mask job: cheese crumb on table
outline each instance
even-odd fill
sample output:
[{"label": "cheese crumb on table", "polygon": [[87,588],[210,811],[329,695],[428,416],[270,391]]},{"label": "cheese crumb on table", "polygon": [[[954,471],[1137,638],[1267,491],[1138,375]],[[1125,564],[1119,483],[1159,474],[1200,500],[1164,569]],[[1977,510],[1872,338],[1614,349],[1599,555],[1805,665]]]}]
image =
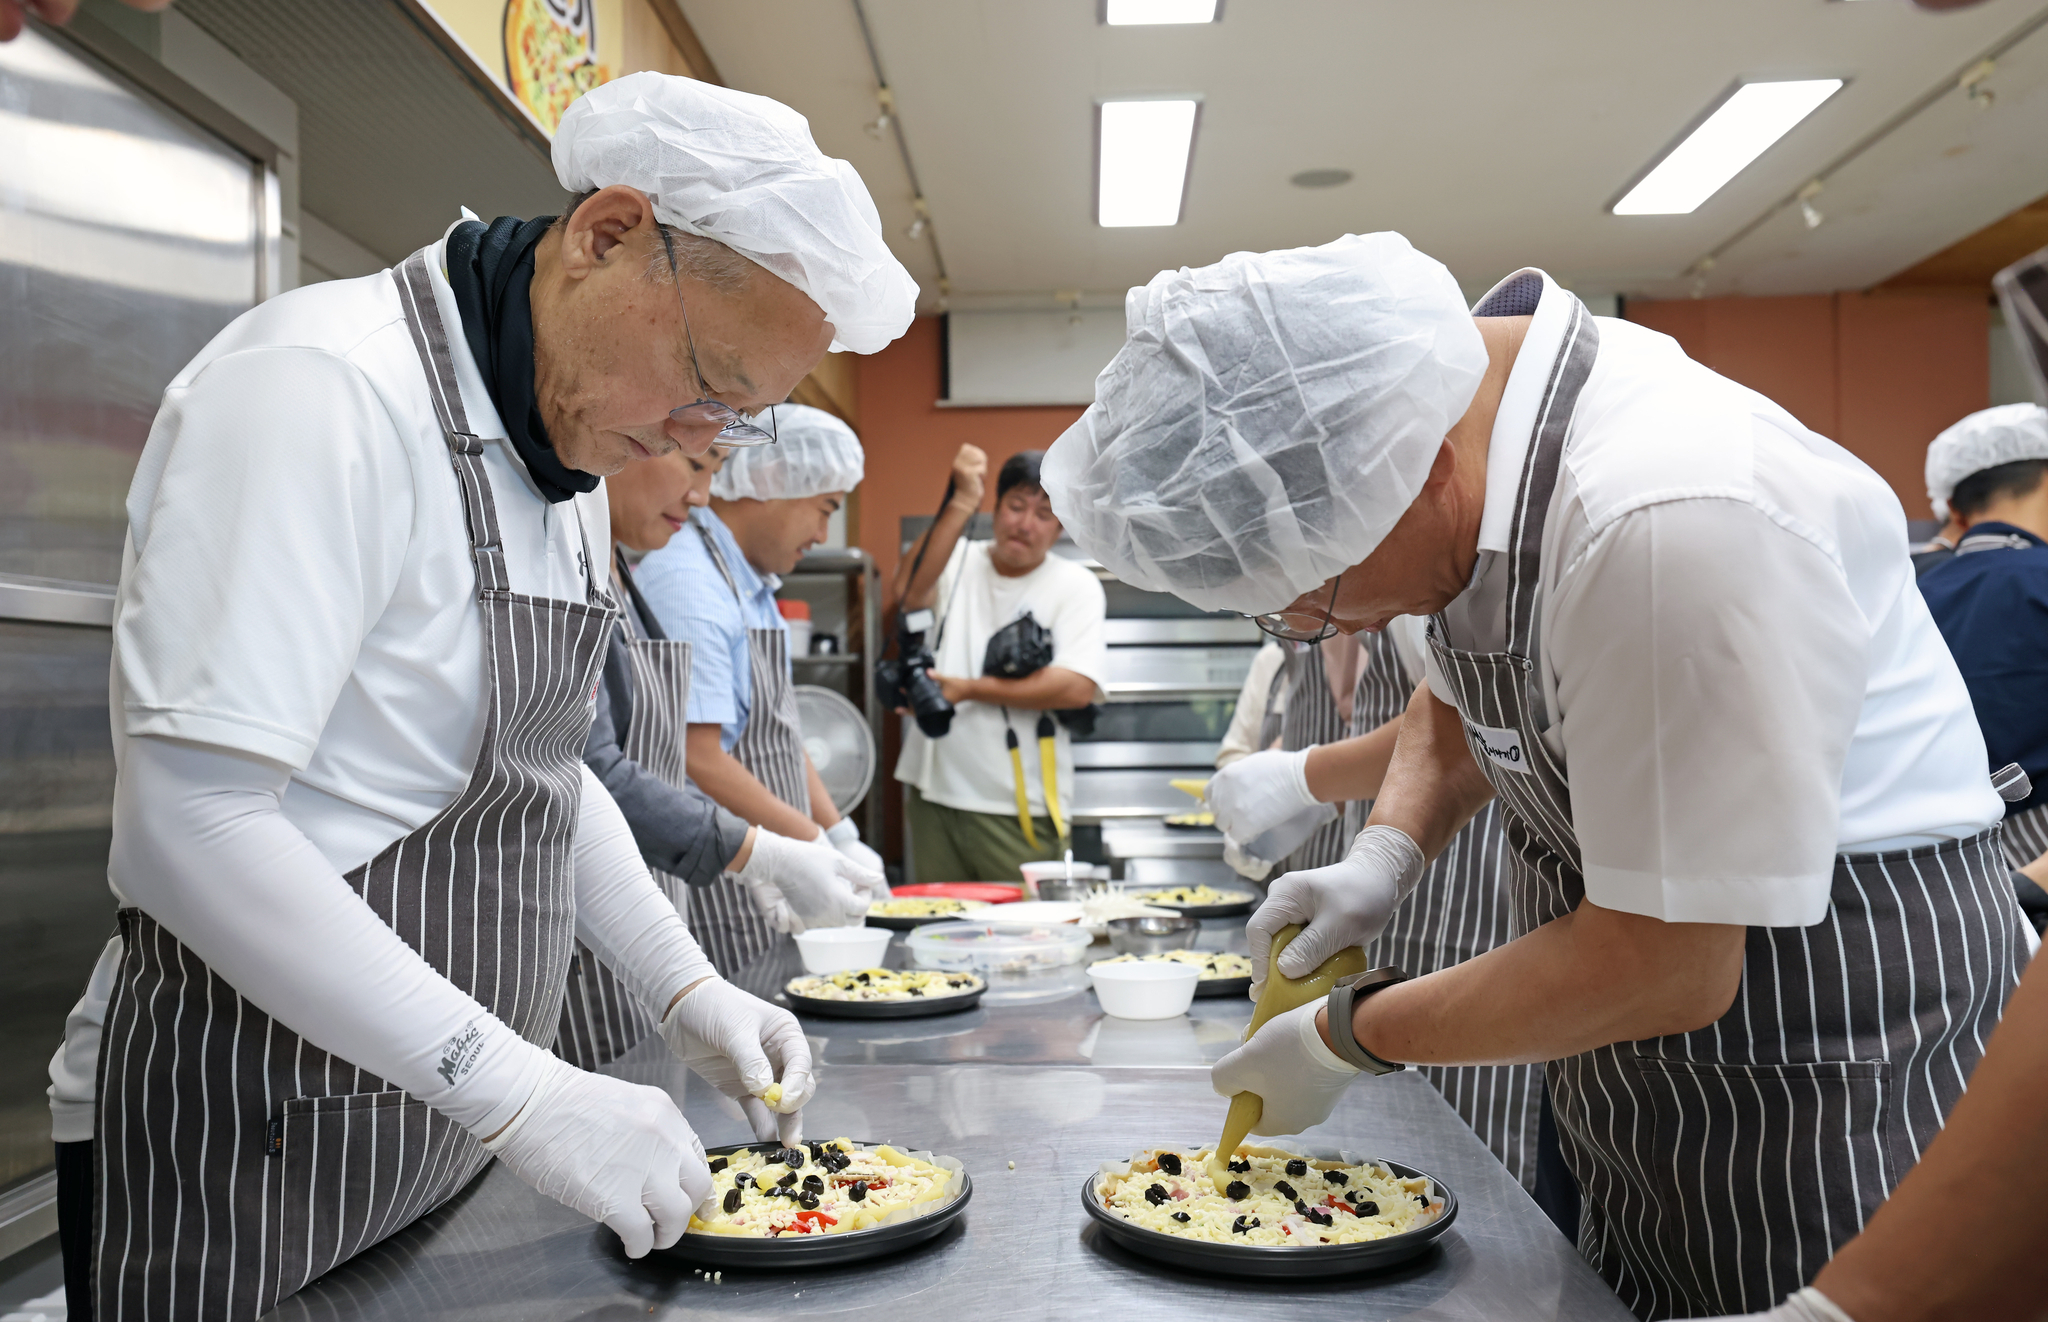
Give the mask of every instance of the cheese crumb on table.
[{"label": "cheese crumb on table", "polygon": [[1016,1168],[1016,1164],[1013,1159],[1007,1163],[1008,1169],[1014,1171]]}]

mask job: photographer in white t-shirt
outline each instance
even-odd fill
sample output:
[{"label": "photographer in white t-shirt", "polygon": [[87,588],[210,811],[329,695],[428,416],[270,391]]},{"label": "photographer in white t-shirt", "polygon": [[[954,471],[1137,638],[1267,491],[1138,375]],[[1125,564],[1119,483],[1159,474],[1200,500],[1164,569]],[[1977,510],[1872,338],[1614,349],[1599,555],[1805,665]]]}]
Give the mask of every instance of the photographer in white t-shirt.
[{"label": "photographer in white t-shirt", "polygon": [[[937,612],[928,640],[935,663],[930,673],[956,709],[948,735],[932,739],[908,723],[896,777],[904,786],[911,865],[919,881],[984,880],[1015,881],[1021,862],[1061,857],[1074,779],[1067,713],[1101,701],[1106,649],[1104,589],[1089,569],[1049,552],[1062,530],[1038,481],[1042,451],[1019,452],[1004,463],[997,477],[992,541],[962,541],[962,535],[981,501],[987,462],[982,450],[964,444],[952,465],[953,497],[936,522],[920,564],[906,556],[897,582],[899,610]],[[1047,750],[1054,769],[1050,804],[1043,775]],[[1021,667],[1029,671],[1011,679],[994,672]]]}]

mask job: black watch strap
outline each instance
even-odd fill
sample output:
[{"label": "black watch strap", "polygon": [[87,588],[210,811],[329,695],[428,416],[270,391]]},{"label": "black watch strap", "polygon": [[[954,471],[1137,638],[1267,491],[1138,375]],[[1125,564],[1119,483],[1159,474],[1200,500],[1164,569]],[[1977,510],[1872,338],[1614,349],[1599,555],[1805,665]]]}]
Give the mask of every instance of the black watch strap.
[{"label": "black watch strap", "polygon": [[1410,975],[1397,967],[1384,966],[1364,972],[1337,980],[1326,999],[1329,1034],[1335,1055],[1362,1071],[1376,1076],[1404,1070],[1407,1065],[1383,1060],[1366,1049],[1357,1041],[1353,1031],[1353,1010],[1356,1002],[1384,988],[1409,979]]}]

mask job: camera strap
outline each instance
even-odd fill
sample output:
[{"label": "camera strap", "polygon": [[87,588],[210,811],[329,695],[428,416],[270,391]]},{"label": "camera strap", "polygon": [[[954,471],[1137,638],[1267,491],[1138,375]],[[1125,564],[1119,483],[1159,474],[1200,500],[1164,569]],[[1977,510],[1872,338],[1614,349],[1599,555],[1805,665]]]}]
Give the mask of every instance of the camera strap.
[{"label": "camera strap", "polygon": [[[1048,812],[1058,839],[1065,848],[1070,838],[1069,828],[1060,806],[1057,787],[1057,726],[1050,714],[1041,712],[1036,727],[1040,771]],[[1012,723],[1009,709],[1004,707],[1006,748],[1012,765],[1014,791],[1020,828],[1030,849],[1038,849],[1038,839],[1029,809],[1028,794],[1020,741]]]},{"label": "camera strap", "polygon": [[1005,723],[1006,747],[1013,769],[1013,784],[1019,823],[1028,846],[1035,851],[1039,847],[1030,812],[1019,739],[1013,727],[1009,723],[1009,713],[1006,707],[1004,711]]}]

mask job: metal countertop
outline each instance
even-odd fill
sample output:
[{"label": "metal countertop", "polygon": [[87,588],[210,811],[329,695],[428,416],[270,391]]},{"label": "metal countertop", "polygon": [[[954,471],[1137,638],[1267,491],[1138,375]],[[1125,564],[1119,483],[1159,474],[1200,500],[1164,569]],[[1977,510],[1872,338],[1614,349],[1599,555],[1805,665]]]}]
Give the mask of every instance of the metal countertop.
[{"label": "metal countertop", "polygon": [[[1249,1019],[1247,1000],[1196,1001],[1195,1018],[1146,1024],[1102,1018],[1091,993],[1078,989],[1061,998],[934,1019],[868,1023],[805,1019],[822,1062],[820,1095],[805,1112],[808,1135],[887,1139],[960,1157],[976,1185],[963,1222],[934,1242],[873,1263],[774,1275],[728,1270],[720,1285],[693,1276],[686,1259],[657,1253],[636,1263],[622,1257],[614,1236],[494,1166],[451,1204],[287,1299],[272,1318],[449,1320],[664,1319],[819,1315],[894,1319],[915,1307],[980,1316],[1053,1318],[1116,1313],[1146,1320],[1215,1310],[1250,1319],[1299,1317],[1304,1307],[1339,1307],[1347,1319],[1574,1319],[1626,1322],[1630,1315],[1429,1084],[1413,1072],[1361,1081],[1304,1145],[1353,1149],[1409,1162],[1439,1177],[1460,1196],[1460,1216],[1439,1246],[1413,1263],[1381,1275],[1280,1286],[1176,1273],[1108,1243],[1077,1205],[1082,1180],[1101,1163],[1162,1142],[1212,1143],[1224,1110],[1201,1067],[1228,1049]],[[751,1139],[737,1107],[694,1078],[655,1039],[616,1063],[610,1072],[669,1090],[708,1146]],[[738,981],[771,989],[795,967],[793,948],[769,954]],[[1242,949],[1242,923],[1209,923],[1202,946]]]}]

